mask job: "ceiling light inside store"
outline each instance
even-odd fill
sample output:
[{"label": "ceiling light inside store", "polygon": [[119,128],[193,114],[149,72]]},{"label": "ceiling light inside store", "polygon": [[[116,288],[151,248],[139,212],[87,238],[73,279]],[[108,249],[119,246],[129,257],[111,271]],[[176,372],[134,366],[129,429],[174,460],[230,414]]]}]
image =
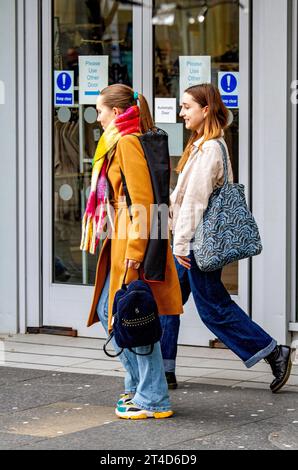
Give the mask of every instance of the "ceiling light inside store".
[{"label": "ceiling light inside store", "polygon": [[171,3],[169,4],[161,4],[159,9],[157,10],[152,19],[152,24],[155,25],[164,25],[171,26],[174,24],[175,20],[175,15],[176,3]]},{"label": "ceiling light inside store", "polygon": [[198,19],[199,23],[203,23],[205,20],[208,10],[208,6],[204,6],[198,16]]},{"label": "ceiling light inside store", "polygon": [[153,17],[152,22],[153,25],[162,25],[173,26],[173,25],[175,21],[175,14],[169,14],[165,15],[160,15]]},{"label": "ceiling light inside store", "polygon": [[194,24],[195,22],[195,18],[191,17],[190,17],[188,21],[189,21],[189,24]]}]

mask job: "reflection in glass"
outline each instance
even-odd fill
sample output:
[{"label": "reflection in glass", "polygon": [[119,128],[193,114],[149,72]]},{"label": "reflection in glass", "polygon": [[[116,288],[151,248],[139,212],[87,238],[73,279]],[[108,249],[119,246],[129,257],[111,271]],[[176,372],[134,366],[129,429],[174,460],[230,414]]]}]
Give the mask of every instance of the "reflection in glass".
[{"label": "reflection in glass", "polygon": [[75,104],[71,108],[54,108],[53,137],[54,142],[53,169],[53,215],[54,219],[53,230],[54,251],[53,256],[53,282],[76,284],[94,284],[97,257],[80,252],[81,221],[85,208],[91,175],[91,163],[101,132],[97,123],[95,106],[82,106],[78,104],[79,86],[79,55],[102,55],[109,56],[109,84],[122,83],[132,86],[132,7],[113,0],[53,0],[53,48],[54,70],[67,70],[75,72]]},{"label": "reflection in glass", "polygon": [[[237,3],[228,2],[208,1],[208,9],[203,12],[201,7],[191,0],[184,1],[181,9],[174,10],[174,20],[167,25],[166,16],[173,13],[170,9],[165,16],[165,9],[164,4],[173,2],[161,0],[155,0],[154,5],[156,16],[156,24],[154,28],[154,40],[155,44],[154,67],[155,74],[154,85],[154,98],[176,98],[179,105],[179,56],[211,56],[211,81],[218,87],[218,71],[239,71],[239,7]],[[239,114],[238,109],[232,109],[233,120],[225,135],[226,140],[229,147],[235,182],[238,182],[239,152]],[[238,262],[225,268],[223,274],[223,280],[230,293],[236,295],[238,291]],[[180,156],[172,153],[172,169],[176,167]],[[172,171],[171,186],[173,190],[177,181],[177,172]],[[183,133],[183,147],[188,142],[189,134],[184,128]],[[182,119],[178,116],[180,109],[177,105],[177,123],[183,123]],[[167,124],[167,126],[177,126],[177,124]]]}]

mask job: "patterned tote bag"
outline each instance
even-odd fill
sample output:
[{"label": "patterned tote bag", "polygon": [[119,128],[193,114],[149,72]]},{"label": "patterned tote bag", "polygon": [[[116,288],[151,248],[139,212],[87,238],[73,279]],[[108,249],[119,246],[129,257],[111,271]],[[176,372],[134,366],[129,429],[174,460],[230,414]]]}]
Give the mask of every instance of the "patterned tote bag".
[{"label": "patterned tote bag", "polygon": [[217,141],[222,150],[224,169],[224,185],[220,188],[215,189],[210,197],[207,209],[204,213],[203,217],[197,228],[192,242],[192,246],[196,262],[200,270],[205,272],[214,271],[232,262],[258,255],[262,250],[262,244],[258,228],[254,218],[249,209],[246,202],[244,185],[232,183],[228,183],[228,159],[226,149],[222,142]]}]

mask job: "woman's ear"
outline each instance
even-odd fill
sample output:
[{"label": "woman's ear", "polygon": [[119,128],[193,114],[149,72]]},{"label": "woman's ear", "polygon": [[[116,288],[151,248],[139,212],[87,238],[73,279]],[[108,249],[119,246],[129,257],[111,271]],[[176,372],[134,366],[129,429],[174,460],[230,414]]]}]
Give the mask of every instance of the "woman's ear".
[{"label": "woman's ear", "polygon": [[204,109],[203,107],[203,112],[204,120],[206,118],[209,112],[209,108],[207,105]]},{"label": "woman's ear", "polygon": [[122,115],[122,110],[119,109],[121,108],[113,107],[113,111],[115,115],[115,117],[118,117],[121,113]]}]

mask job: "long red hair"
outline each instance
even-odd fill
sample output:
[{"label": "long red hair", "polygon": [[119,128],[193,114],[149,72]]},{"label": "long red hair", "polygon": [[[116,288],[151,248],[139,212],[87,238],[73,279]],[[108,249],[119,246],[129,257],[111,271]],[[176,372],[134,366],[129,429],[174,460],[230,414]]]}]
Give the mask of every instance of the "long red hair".
[{"label": "long red hair", "polygon": [[201,149],[205,142],[211,139],[220,138],[222,130],[226,128],[228,124],[228,110],[223,102],[218,88],[211,84],[202,84],[190,87],[184,92],[192,96],[193,100],[197,102],[202,108],[208,106],[209,111],[199,132],[193,132],[190,138],[182,156],[178,163],[176,170],[177,173],[181,173],[189,157],[194,143],[199,137],[203,137],[199,147]]}]

